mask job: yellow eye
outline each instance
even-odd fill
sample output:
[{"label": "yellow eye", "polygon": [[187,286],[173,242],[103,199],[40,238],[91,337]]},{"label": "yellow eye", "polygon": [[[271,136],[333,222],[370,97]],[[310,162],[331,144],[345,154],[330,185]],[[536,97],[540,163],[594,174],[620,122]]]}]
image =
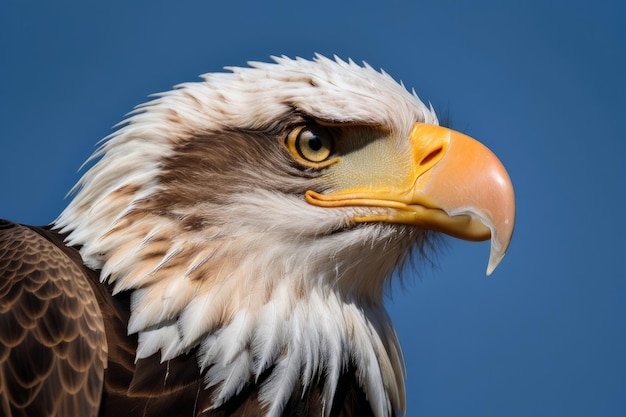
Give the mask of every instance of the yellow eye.
[{"label": "yellow eye", "polygon": [[334,147],[334,140],[328,130],[319,126],[307,126],[300,127],[291,132],[287,139],[289,149],[300,157],[306,161],[316,164],[326,161],[332,155]]}]

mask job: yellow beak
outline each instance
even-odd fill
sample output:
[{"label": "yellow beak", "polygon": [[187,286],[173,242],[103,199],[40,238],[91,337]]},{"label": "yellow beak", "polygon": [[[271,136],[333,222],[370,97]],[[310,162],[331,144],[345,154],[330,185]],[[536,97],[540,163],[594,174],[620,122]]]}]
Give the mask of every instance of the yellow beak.
[{"label": "yellow beak", "polygon": [[410,133],[411,161],[409,172],[403,172],[396,185],[381,187],[357,187],[329,194],[321,194],[308,190],[305,197],[310,204],[326,207],[364,206],[385,208],[384,214],[377,214],[355,217],[355,222],[387,222],[408,224],[445,233],[461,239],[477,241],[491,239],[491,250],[487,272],[489,276],[502,259],[512,236],[515,217],[515,205],[513,188],[509,176],[501,163],[491,151],[479,142],[461,133],[442,127],[417,122]]}]

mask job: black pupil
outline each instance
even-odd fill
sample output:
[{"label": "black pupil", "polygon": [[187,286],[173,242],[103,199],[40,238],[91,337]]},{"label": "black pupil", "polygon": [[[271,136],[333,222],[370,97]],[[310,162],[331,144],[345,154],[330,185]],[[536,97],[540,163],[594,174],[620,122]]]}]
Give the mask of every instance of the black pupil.
[{"label": "black pupil", "polygon": [[309,148],[314,151],[319,151],[322,147],[322,141],[316,134],[312,133],[312,137],[309,139],[308,144]]}]

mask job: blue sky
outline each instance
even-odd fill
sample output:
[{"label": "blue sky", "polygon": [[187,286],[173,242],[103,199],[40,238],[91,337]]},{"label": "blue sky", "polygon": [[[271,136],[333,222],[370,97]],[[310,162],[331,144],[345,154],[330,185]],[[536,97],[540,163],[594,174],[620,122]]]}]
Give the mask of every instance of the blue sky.
[{"label": "blue sky", "polygon": [[437,258],[435,269],[425,268],[395,288],[388,306],[403,346],[408,372],[408,416],[626,416],[626,269],[623,257],[626,252],[626,164],[623,159],[626,150],[625,13],[618,1],[529,1],[523,2],[473,1],[308,2],[280,0],[261,2],[130,2],[122,1],[44,2],[5,0],[0,5],[0,216],[33,225],[52,221],[65,205],[64,196],[79,177],[77,170],[96,144],[134,106],[145,101],[148,94],[169,89],[173,84],[195,80],[198,74],[282,54],[311,58],[315,52],[366,61],[375,67],[381,67],[452,118],[452,126],[484,142],[504,161],[516,188],[518,215],[515,234],[507,256],[491,278],[484,277],[489,245],[448,240],[448,246]]}]

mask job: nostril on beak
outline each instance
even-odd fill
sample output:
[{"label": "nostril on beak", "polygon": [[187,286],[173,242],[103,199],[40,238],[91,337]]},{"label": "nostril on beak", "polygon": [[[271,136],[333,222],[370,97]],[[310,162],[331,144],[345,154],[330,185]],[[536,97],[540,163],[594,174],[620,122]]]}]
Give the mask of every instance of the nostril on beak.
[{"label": "nostril on beak", "polygon": [[435,158],[442,152],[443,148],[443,147],[440,146],[432,151],[427,155],[420,161],[419,165],[422,166],[426,165]]}]

